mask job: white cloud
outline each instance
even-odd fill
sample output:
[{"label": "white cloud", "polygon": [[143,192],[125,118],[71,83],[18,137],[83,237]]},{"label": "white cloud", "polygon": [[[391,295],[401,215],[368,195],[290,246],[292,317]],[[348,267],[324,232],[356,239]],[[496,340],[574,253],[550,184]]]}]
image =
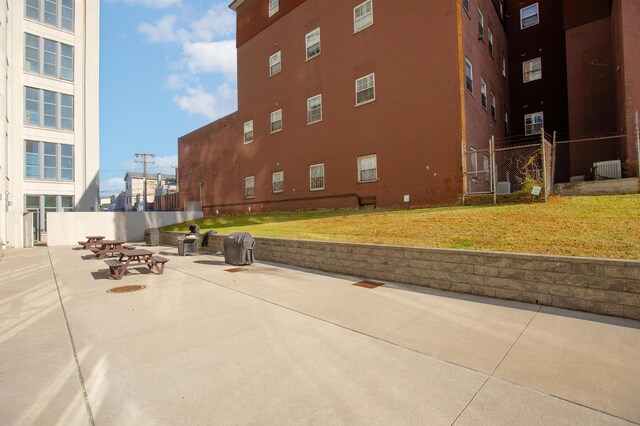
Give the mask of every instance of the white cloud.
[{"label": "white cloud", "polygon": [[221,84],[217,89],[215,94],[212,94],[202,87],[188,87],[185,94],[175,96],[174,100],[179,107],[190,115],[202,115],[211,120],[219,118],[235,110],[236,106],[236,91],[225,84]]},{"label": "white cloud", "polygon": [[120,177],[115,177],[108,180],[100,185],[100,192],[118,193],[124,190],[125,188],[124,176]]},{"label": "white cloud", "polygon": [[221,73],[230,81],[236,81],[236,49],[234,40],[224,40],[226,41],[208,42],[184,43],[183,48],[184,58],[185,64],[190,71],[195,74],[202,73]]},{"label": "white cloud", "polygon": [[210,8],[205,16],[191,23],[192,40],[210,41],[217,37],[226,37],[235,33],[236,18],[235,13],[223,5],[217,5]]},{"label": "white cloud", "polygon": [[162,42],[167,43],[181,40],[182,38],[187,37],[183,30],[177,29],[174,27],[178,18],[174,15],[167,15],[157,21],[153,24],[143,23],[138,26],[138,31],[146,35],[149,41],[154,42]]},{"label": "white cloud", "polygon": [[126,0],[127,3],[133,5],[138,5],[155,8],[159,9],[166,8],[174,6],[181,6],[183,0]]}]

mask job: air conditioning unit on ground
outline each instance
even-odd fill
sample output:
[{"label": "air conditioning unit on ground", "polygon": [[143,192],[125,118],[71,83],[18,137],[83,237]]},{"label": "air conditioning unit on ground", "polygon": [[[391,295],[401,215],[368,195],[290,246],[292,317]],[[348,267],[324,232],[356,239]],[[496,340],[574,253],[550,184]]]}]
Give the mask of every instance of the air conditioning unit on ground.
[{"label": "air conditioning unit on ground", "polygon": [[595,180],[604,179],[619,179],[622,177],[621,166],[621,160],[613,160],[607,161],[597,162],[593,164],[594,176]]},{"label": "air conditioning unit on ground", "polygon": [[497,182],[497,191],[495,191],[499,194],[510,194],[511,192],[511,183],[508,181],[503,181],[501,182]]}]

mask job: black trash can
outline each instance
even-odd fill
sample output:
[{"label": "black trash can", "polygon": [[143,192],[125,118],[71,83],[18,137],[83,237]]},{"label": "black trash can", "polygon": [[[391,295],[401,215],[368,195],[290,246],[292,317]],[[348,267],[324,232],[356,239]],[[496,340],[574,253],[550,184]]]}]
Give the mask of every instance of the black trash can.
[{"label": "black trash can", "polygon": [[254,262],[253,250],[256,242],[250,233],[242,232],[230,233],[223,241],[225,262],[225,263],[238,266],[249,265]]},{"label": "black trash can", "polygon": [[155,246],[159,245],[159,232],[158,228],[150,228],[145,230],[144,234],[145,242],[147,246]]}]

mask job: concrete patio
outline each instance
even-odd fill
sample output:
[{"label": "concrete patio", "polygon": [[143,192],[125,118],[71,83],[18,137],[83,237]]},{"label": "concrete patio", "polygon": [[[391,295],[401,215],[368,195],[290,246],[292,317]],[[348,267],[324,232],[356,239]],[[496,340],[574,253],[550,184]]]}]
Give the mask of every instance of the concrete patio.
[{"label": "concrete patio", "polygon": [[[640,322],[389,283],[373,289],[352,286],[359,278],[324,274],[261,262],[233,273],[220,256],[204,255],[179,257],[174,247],[153,247],[154,251],[171,259],[161,277],[138,267],[120,281],[108,278],[105,262],[90,258],[90,252],[70,247],[42,247],[8,251],[0,266],[0,423],[8,425],[56,424],[60,425],[337,424],[415,424],[446,425],[507,424],[640,424]],[[109,288],[139,284],[147,287],[134,293],[106,293]]]}]

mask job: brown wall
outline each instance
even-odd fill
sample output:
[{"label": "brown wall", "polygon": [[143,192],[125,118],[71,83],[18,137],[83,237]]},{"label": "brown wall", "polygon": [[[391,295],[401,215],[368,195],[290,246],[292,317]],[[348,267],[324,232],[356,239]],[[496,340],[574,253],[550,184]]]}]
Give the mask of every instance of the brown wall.
[{"label": "brown wall", "polygon": [[279,5],[279,11],[270,18],[269,15],[268,1],[260,0],[246,0],[237,10],[237,23],[236,40],[238,48],[267,27],[275,23],[293,9],[306,0],[280,0]]}]

